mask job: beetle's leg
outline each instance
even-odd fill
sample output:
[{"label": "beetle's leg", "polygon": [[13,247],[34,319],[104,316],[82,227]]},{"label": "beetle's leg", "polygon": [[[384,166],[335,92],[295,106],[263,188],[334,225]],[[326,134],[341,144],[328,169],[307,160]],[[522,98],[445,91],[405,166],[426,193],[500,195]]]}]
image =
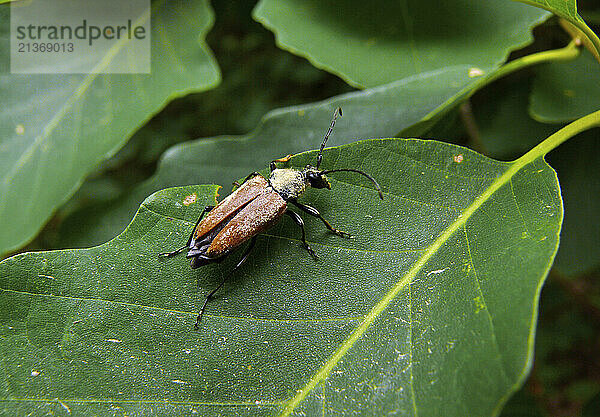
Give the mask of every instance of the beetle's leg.
[{"label": "beetle's leg", "polygon": [[328,229],[334,233],[339,236],[349,238],[354,237],[348,233],[335,229],[327,220],[323,218],[319,211],[315,208],[301,203],[295,200],[290,200],[293,204],[305,212],[321,220]]},{"label": "beetle's leg", "polygon": [[216,206],[206,206],[200,216],[192,231],[188,240],[187,246],[189,247],[190,244],[193,238],[196,229],[202,220],[206,213],[209,213]]},{"label": "beetle's leg", "polygon": [[193,229],[186,245],[174,251],[170,252],[161,253],[157,256],[161,257],[165,257],[169,258],[177,255],[185,250],[189,248],[190,243],[192,239],[196,229],[198,225],[206,213],[210,212],[215,206],[206,206],[200,216],[196,224]]},{"label": "beetle's leg", "polygon": [[173,257],[177,255],[187,249],[188,249],[188,246],[186,245],[179,248],[176,250],[171,252],[159,253],[158,255],[159,259],[160,257],[164,257],[168,258]]},{"label": "beetle's leg", "polygon": [[194,326],[194,330],[198,330],[200,321],[201,321],[204,312],[208,302],[212,297],[224,284],[233,273],[237,269],[246,261],[249,255],[255,244],[256,240],[256,236],[254,236],[249,244],[240,260],[232,270],[229,275],[225,277],[217,287],[208,294],[200,311],[198,315],[197,320]]},{"label": "beetle's leg", "polygon": [[271,172],[275,170],[276,168],[276,163],[281,162],[287,162],[291,159],[292,155],[290,154],[286,155],[288,156],[271,161],[270,166],[270,170]]},{"label": "beetle's leg", "polygon": [[307,242],[306,243],[305,234],[304,223],[301,217],[296,213],[288,209],[285,213],[293,219],[296,224],[300,226],[302,233],[302,238],[301,238],[303,245],[308,252],[312,256],[316,259],[318,259],[318,257],[312,248],[311,249]]}]

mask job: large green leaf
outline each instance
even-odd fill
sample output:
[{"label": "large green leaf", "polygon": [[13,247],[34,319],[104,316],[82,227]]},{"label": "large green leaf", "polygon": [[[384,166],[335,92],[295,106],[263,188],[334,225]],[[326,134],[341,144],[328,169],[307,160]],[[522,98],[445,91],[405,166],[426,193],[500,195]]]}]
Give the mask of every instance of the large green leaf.
[{"label": "large green leaf", "polygon": [[98,163],[118,150],[132,133],[152,115],[174,97],[214,86],[219,80],[219,71],[202,38],[211,25],[213,16],[206,0],[176,5],[165,2],[153,2],[151,17],[152,65],[151,74],[136,74],[30,75],[8,74],[9,36],[8,6],[0,6],[0,95],[3,99],[0,117],[0,218],[8,219],[0,229],[0,253],[17,248],[32,239],[57,207],[73,194],[84,178]]},{"label": "large green leaf", "polygon": [[[160,191],[145,200],[129,228],[114,240],[96,248],[21,254],[0,262],[4,413],[59,413],[66,409],[77,415],[112,415],[115,411],[129,415],[266,415],[277,413],[312,416],[325,414],[494,415],[523,379],[530,365],[539,291],[557,248],[563,209],[555,173],[542,159],[549,146],[539,146],[513,163],[497,162],[464,148],[433,141],[386,139],[359,142],[325,151],[323,164],[326,168],[353,167],[368,171],[380,181],[386,197],[382,202],[365,178],[347,173],[331,174],[332,190],[309,190],[304,197],[337,226],[354,234],[356,239],[344,239],[328,233],[316,219],[306,219],[308,237],[321,259],[315,262],[299,244],[299,230],[286,219],[259,239],[253,256],[210,303],[199,333],[191,330],[203,296],[228,274],[239,253],[221,264],[190,271],[186,259],[159,261],[157,253],[183,244],[203,206],[214,201],[215,186],[187,186]],[[292,158],[294,167],[314,161],[315,151]]]},{"label": "large green leaf", "polygon": [[[565,217],[561,233],[560,247],[554,264],[563,274],[572,276],[593,270],[599,266],[600,260],[600,224],[595,219],[600,211],[600,173],[597,168],[600,164],[600,137],[597,129],[580,133],[577,138],[562,145],[547,156],[547,160],[556,171],[560,180],[565,210]],[[529,117],[527,113],[528,99],[531,80],[527,78],[520,80],[501,80],[488,88],[482,100],[473,100],[474,113],[479,129],[481,141],[488,154],[496,158],[512,157],[523,153],[525,149],[530,148],[556,130],[556,126],[537,122]]]},{"label": "large green leaf", "polygon": [[[556,171],[560,180],[565,210],[565,218],[562,226],[560,247],[553,265],[564,275],[572,276],[591,271],[599,266],[600,258],[600,246],[597,241],[600,234],[600,224],[594,220],[600,209],[600,200],[595,196],[600,195],[600,174],[596,167],[600,165],[600,153],[595,151],[600,144],[597,129],[580,133],[577,138],[562,145],[547,156],[547,160]],[[500,80],[487,87],[481,94],[476,94],[471,101],[474,118],[478,133],[476,146],[482,149],[485,154],[498,159],[506,160],[515,158],[534,146],[558,128],[557,126],[538,122],[527,115],[528,99],[533,77],[523,77],[521,73],[515,76]],[[450,125],[452,130],[462,132],[453,122],[451,117],[446,117],[440,125]]]},{"label": "large green leaf", "polygon": [[62,247],[82,247],[106,242],[124,229],[145,197],[156,191],[170,186],[205,183],[228,184],[252,172],[266,166],[270,160],[292,153],[296,153],[317,147],[330,122],[333,111],[337,106],[343,107],[344,115],[337,123],[329,143],[335,145],[352,142],[365,137],[388,137],[393,136],[431,114],[443,113],[478,86],[482,78],[471,79],[468,75],[468,67],[445,69],[398,81],[385,86],[338,96],[323,102],[277,110],[267,114],[253,133],[239,137],[223,137],[205,138],[172,147],[165,153],[154,176],[113,204],[85,209],[68,218],[61,231],[62,238],[60,243]]},{"label": "large green leaf", "polygon": [[322,102],[270,112],[253,133],[237,138],[208,138],[176,146],[167,151],[155,176],[114,203],[81,210],[68,218],[60,234],[62,247],[89,246],[107,241],[123,229],[144,197],[159,189],[171,186],[204,182],[227,183],[243,177],[260,166],[265,166],[269,160],[282,155],[316,147],[334,108],[341,105],[344,109],[344,120],[339,122],[330,143],[341,144],[353,142],[358,137],[389,137],[400,133],[404,136],[417,136],[426,131],[445,114],[486,84],[513,71],[541,62],[572,59],[578,55],[578,48],[573,43],[564,48],[538,53],[515,60],[487,74],[473,75],[470,66],[449,67],[411,77],[360,92],[345,94]]},{"label": "large green leaf", "polygon": [[600,108],[600,65],[588,51],[584,50],[579,58],[570,62],[554,62],[541,65],[536,71],[537,75],[531,92],[529,112],[536,120],[548,123],[558,123],[576,119]]},{"label": "large green leaf", "polygon": [[381,0],[374,2],[349,1],[342,3],[334,1],[270,0],[261,0],[254,11],[254,18],[276,33],[278,44],[283,48],[305,57],[318,67],[337,74],[351,84],[360,87],[372,87],[417,74],[437,69],[443,66],[466,65],[473,67],[475,71],[489,71],[505,60],[510,50],[528,43],[531,39],[530,28],[548,16],[546,12],[506,1],[486,2],[448,2],[428,1],[392,2]]}]

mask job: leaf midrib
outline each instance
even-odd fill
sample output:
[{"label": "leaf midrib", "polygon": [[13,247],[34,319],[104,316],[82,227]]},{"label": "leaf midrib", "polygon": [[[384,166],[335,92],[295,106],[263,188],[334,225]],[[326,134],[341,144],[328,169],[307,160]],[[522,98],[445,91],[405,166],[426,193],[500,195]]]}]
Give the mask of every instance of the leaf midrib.
[{"label": "leaf midrib", "polygon": [[457,218],[428,248],[423,255],[395,286],[379,301],[365,317],[363,321],[302,389],[298,390],[296,395],[289,401],[281,414],[282,417],[288,417],[296,407],[322,380],[326,379],[332,370],[346,353],[365,332],[375,320],[398,294],[422,269],[432,256],[459,230],[466,225],[467,220],[504,185],[511,180],[521,169],[545,155],[570,138],[585,130],[600,125],[600,110],[575,121],[556,132],[511,164],[505,172],[495,180]]},{"label": "leaf midrib", "polygon": [[427,249],[414,265],[396,284],[372,309],[358,326],[333,354],[330,358],[309,381],[287,404],[281,415],[283,417],[289,416],[305,397],[322,381],[327,377],[348,351],[362,336],[371,325],[406,286],[422,270],[425,265],[454,234],[466,225],[467,220],[504,185],[508,183],[516,173],[533,161],[545,154],[548,150],[548,142],[552,142],[556,147],[560,142],[555,137],[561,130],[520,158],[513,162],[511,166],[486,189],[462,212]]},{"label": "leaf midrib", "polygon": [[[9,185],[11,181],[32,157],[34,153],[37,149],[41,148],[42,144],[46,141],[78,100],[86,94],[92,84],[102,72],[112,61],[112,60],[127,42],[124,38],[113,46],[101,60],[83,80],[77,87],[71,95],[48,122],[43,130],[25,150],[13,165],[3,180],[5,185]],[[139,25],[146,21],[144,13],[142,17],[138,18],[134,23]],[[157,7],[159,7],[163,1],[161,1]],[[147,17],[150,18],[150,12]]]}]

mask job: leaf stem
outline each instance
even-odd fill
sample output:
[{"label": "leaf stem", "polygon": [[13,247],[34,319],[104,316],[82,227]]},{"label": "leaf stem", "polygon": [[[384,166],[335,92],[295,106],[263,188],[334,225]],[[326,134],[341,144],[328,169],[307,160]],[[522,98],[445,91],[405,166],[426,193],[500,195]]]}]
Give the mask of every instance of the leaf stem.
[{"label": "leaf stem", "polygon": [[547,138],[535,147],[515,161],[519,166],[519,162],[526,163],[541,156],[546,154],[557,147],[565,141],[581,132],[594,127],[600,127],[600,110],[599,110],[581,118],[576,120],[553,134]]},{"label": "leaf stem", "polygon": [[586,35],[589,39],[593,45],[596,51],[595,55],[596,55],[597,59],[600,54],[600,38],[586,25],[584,25],[579,27]]},{"label": "leaf stem", "polygon": [[483,79],[485,85],[493,81],[525,67],[534,65],[545,62],[560,61],[566,61],[576,59],[581,53],[581,48],[579,45],[577,40],[572,40],[568,45],[563,48],[535,53],[530,55],[527,55],[509,62],[501,67],[489,76]]},{"label": "leaf stem", "polygon": [[537,1],[529,0],[515,0],[522,3],[530,5],[541,8],[547,10],[556,15],[568,21],[575,26],[580,30],[587,36],[594,48],[596,57],[600,56],[600,39],[590,28],[577,13],[575,10],[574,15],[570,15],[557,9]]},{"label": "leaf stem", "polygon": [[[427,115],[422,120],[422,122],[434,120],[444,114],[447,109],[451,108],[454,103],[464,101],[470,98],[478,91],[493,81],[517,71],[523,68],[545,62],[564,61],[572,60],[578,57],[581,53],[581,48],[577,40],[572,40],[568,45],[563,48],[535,53],[514,60],[502,66],[485,76],[480,77],[474,84],[470,84]],[[418,136],[423,132],[417,129],[409,128],[403,130],[401,134],[409,136]]]}]

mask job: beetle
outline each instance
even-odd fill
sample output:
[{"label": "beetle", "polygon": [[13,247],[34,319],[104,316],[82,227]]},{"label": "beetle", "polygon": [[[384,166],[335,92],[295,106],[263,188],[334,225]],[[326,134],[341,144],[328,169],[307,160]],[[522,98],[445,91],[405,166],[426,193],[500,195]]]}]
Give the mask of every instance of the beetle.
[{"label": "beetle", "polygon": [[208,302],[234,272],[245,262],[254,246],[258,235],[265,231],[281,219],[285,213],[301,228],[301,243],[313,258],[318,259],[317,255],[307,243],[303,219],[295,212],[288,209],[289,202],[306,213],[319,219],[327,229],[341,237],[351,238],[351,234],[335,229],[314,207],[301,203],[297,200],[308,187],[320,189],[324,188],[332,189],[326,174],[345,171],[361,174],[372,182],[383,201],[383,194],[377,181],[370,175],[357,169],[349,168],[319,170],[325,145],[334,128],[337,117],[342,115],[342,110],[338,107],[335,111],[330,125],[321,144],[315,167],[308,165],[302,170],[290,168],[277,168],[277,163],[288,162],[292,155],[274,160],[270,163],[270,175],[267,179],[257,172],[250,173],[241,184],[234,183],[237,187],[231,194],[215,206],[207,206],[200,216],[185,246],[171,252],[161,253],[159,257],[172,257],[186,250],[192,269],[211,263],[220,262],[235,248],[250,240],[249,244],[242,256],[229,275],[224,278],[219,285],[208,294],[197,317],[194,327],[197,331]]}]

